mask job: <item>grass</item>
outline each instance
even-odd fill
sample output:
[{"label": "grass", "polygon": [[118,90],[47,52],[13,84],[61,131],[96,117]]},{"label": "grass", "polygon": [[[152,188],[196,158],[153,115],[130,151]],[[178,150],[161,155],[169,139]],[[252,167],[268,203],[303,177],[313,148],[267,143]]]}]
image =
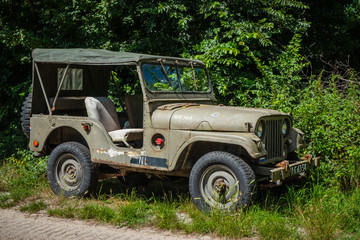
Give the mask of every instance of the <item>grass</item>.
[{"label": "grass", "polygon": [[303,186],[297,187],[293,185],[272,191],[262,192],[250,207],[245,211],[238,211],[230,214],[226,214],[220,211],[215,211],[210,214],[202,214],[192,203],[188,193],[186,180],[176,182],[166,181],[154,181],[148,186],[131,189],[119,183],[117,179],[110,179],[101,181],[96,196],[87,198],[66,198],[54,195],[50,192],[45,175],[40,170],[36,176],[24,166],[20,166],[11,163],[3,165],[0,169],[0,207],[7,207],[22,205],[19,210],[33,213],[45,209],[49,215],[67,218],[74,218],[104,222],[120,226],[126,226],[134,228],[145,226],[152,226],[171,231],[182,231],[186,233],[207,234],[229,238],[253,237],[263,239],[358,239],[360,235],[360,189],[355,189],[349,192],[343,192],[335,187],[331,188],[319,183],[315,184],[308,182]]},{"label": "grass", "polygon": [[45,175],[46,161],[40,159],[32,161],[24,162],[20,162],[13,157],[9,158],[7,163],[2,162],[2,166],[0,168],[0,192],[6,192],[6,194],[0,194],[0,207],[11,207],[17,204],[28,197],[38,194],[46,189],[48,184]]},{"label": "grass", "polygon": [[35,213],[41,210],[46,209],[46,205],[44,201],[42,200],[38,201],[31,202],[26,205],[20,207],[20,211],[24,212]]}]

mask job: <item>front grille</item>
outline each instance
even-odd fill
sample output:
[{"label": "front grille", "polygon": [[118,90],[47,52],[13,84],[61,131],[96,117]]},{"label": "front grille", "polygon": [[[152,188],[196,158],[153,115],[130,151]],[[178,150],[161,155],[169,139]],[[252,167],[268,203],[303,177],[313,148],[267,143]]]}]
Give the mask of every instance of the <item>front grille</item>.
[{"label": "front grille", "polygon": [[265,120],[265,139],[264,137],[265,149],[267,150],[268,154],[266,158],[267,159],[273,159],[282,158],[283,147],[282,140],[283,140],[281,130],[281,126],[282,120],[276,119],[278,120]]}]

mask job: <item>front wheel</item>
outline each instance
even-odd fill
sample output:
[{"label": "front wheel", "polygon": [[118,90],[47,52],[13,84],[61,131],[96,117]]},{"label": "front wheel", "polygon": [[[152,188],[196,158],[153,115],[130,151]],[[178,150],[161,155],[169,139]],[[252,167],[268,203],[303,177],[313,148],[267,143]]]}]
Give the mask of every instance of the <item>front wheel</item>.
[{"label": "front wheel", "polygon": [[50,186],[53,192],[58,195],[71,196],[83,196],[93,191],[96,187],[98,178],[97,177],[97,172],[96,165],[91,161],[89,149],[80,143],[74,142],[67,142],[57,146],[49,156],[47,168],[47,174]]},{"label": "front wheel", "polygon": [[218,209],[228,211],[234,210],[240,207],[244,207],[248,205],[255,185],[255,174],[248,164],[240,158],[234,155],[224,152],[211,152],[206,154],[197,161],[191,171],[189,179],[189,188],[192,199],[196,206],[201,210],[205,212],[209,212],[213,209]]}]

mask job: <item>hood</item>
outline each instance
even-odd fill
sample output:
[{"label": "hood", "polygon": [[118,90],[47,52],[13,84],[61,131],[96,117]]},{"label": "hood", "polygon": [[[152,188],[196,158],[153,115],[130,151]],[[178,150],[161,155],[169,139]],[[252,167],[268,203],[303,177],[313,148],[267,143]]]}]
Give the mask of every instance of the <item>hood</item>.
[{"label": "hood", "polygon": [[202,130],[225,131],[237,131],[244,132],[248,131],[247,123],[251,123],[251,126],[254,128],[258,120],[263,117],[270,116],[289,116],[286,114],[275,110],[267,109],[248,108],[224,106],[204,105],[185,103],[183,104],[170,104],[162,106],[155,110],[152,116],[152,124],[154,128],[181,130]]}]

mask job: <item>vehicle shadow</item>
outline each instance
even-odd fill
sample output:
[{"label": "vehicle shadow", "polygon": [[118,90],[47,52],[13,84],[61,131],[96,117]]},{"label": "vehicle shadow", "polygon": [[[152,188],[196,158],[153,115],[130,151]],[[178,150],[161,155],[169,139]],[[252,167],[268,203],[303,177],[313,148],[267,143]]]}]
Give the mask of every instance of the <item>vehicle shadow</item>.
[{"label": "vehicle shadow", "polygon": [[112,178],[108,179],[100,180],[96,191],[95,192],[95,197],[100,198],[108,198],[116,195],[120,195],[129,197],[131,194],[131,198],[140,199],[146,199],[150,201],[152,199],[175,200],[182,198],[189,198],[188,182],[188,178],[178,178],[158,179],[154,179],[144,186],[131,187],[124,184],[116,178]]}]

